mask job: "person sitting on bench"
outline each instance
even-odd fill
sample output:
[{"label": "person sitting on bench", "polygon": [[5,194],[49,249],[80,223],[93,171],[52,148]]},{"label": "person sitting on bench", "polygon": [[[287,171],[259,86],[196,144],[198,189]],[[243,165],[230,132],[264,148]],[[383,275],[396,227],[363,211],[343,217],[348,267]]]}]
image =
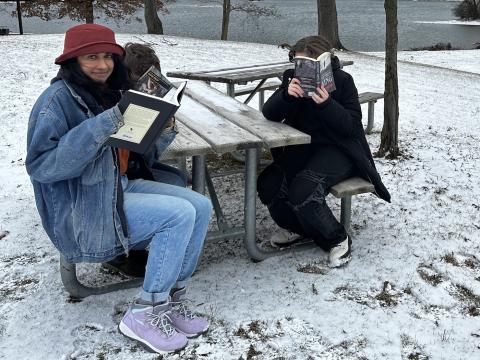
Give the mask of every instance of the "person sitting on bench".
[{"label": "person sitting on bench", "polygon": [[[119,153],[120,159],[128,158],[128,165],[126,173],[127,177],[132,180],[137,178],[150,179],[160,182],[178,186],[186,187],[187,183],[187,177],[185,173],[174,167],[159,162],[158,160],[163,152],[174,139],[178,132],[176,127],[174,118],[172,118],[148,152],[143,156],[123,149],[119,149]],[[153,65],[160,70],[160,60],[151,47],[143,44],[130,42],[124,45],[125,53],[123,62],[129,75],[129,79],[134,83]],[[128,256],[121,254],[113,259],[103,264],[104,267],[121,273],[127,276],[136,277],[144,277],[148,255],[148,251],[144,249],[130,251]]]},{"label": "person sitting on bench", "polygon": [[[290,146],[272,149],[273,163],[263,170],[259,176],[257,183],[260,200],[266,205],[274,221],[282,228],[301,236],[313,239],[320,247],[329,252],[329,265],[335,268],[350,261],[351,251],[351,238],[332,213],[325,200],[331,186],[352,176],[360,176],[373,183],[376,195],[389,202],[391,197],[376,170],[370,150],[366,140],[361,121],[362,114],[358,98],[358,93],[351,75],[341,70],[338,58],[332,55],[332,67],[336,90],[329,94],[323,86],[318,87],[311,98],[305,97],[301,82],[294,76],[294,70],[288,70],[284,73],[282,85],[267,101],[262,110],[265,117],[272,121],[281,121],[311,136],[311,144]],[[296,56],[305,56],[315,58],[331,49],[329,42],[321,36],[311,36],[300,39],[293,47],[287,44],[280,45],[288,49],[290,62]],[[284,231],[273,235],[271,241],[277,244],[293,242]]]},{"label": "person sitting on bench", "polygon": [[185,188],[143,179],[129,179],[126,175],[128,158],[120,161],[119,150],[105,145],[106,140],[122,126],[123,117],[117,105],[121,97],[121,90],[126,90],[130,83],[122,59],[125,50],[116,43],[113,30],[95,23],[73,26],[65,34],[64,51],[54,62],[60,65],[60,70],[47,89],[40,95],[31,112],[28,126],[26,168],[32,182],[37,206],[43,226],[52,242],[68,262],[104,262],[133,249],[141,249],[150,246],[143,287],[119,324],[120,332],[159,353],[176,351],[186,346],[189,337],[195,337],[205,332],[210,325],[206,318],[195,315],[186,308],[185,299],[186,286],[195,268],[202,249],[212,210],[211,200],[198,193]]}]

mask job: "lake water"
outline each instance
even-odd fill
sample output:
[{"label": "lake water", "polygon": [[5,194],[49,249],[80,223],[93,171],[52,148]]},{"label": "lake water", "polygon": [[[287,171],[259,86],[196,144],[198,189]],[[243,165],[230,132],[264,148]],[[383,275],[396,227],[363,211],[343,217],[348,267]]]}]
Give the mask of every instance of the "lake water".
[{"label": "lake water", "polygon": [[[449,42],[455,47],[471,49],[473,43],[480,41],[480,26],[445,24],[421,23],[419,21],[447,21],[453,19],[452,9],[456,2],[440,1],[423,1],[399,0],[398,5],[398,15],[399,49],[406,49],[414,47],[429,46],[439,42]],[[232,13],[229,40],[276,44],[287,42],[291,43],[303,36],[317,33],[317,23],[316,0],[263,0],[257,2],[266,6],[275,5],[280,16],[275,18],[250,19],[240,13]],[[384,50],[385,18],[383,0],[337,0],[340,39],[348,49],[366,51],[380,51]],[[208,0],[179,0],[169,6],[170,14],[161,16],[166,34],[211,39],[218,39],[220,35],[222,10],[220,5]],[[75,22],[68,20],[42,21],[37,18],[23,18],[24,32],[33,33],[62,33]],[[133,21],[127,24],[100,19],[96,22],[103,22],[118,32],[146,32],[146,24]],[[8,26],[12,32],[18,31],[17,20],[9,15],[13,5],[0,2],[0,26]],[[143,19],[143,11],[139,11],[137,16]]]}]

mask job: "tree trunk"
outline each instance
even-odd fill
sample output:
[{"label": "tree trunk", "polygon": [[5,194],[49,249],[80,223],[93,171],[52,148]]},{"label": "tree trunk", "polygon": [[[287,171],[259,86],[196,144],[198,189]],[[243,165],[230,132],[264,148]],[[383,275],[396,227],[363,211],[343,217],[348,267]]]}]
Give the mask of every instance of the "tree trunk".
[{"label": "tree trunk", "polygon": [[163,25],[158,15],[155,0],[145,0],[145,7],[144,12],[145,22],[147,26],[147,34],[158,34],[163,35]]},{"label": "tree trunk", "polygon": [[386,40],[385,47],[386,51],[385,60],[385,86],[384,109],[384,122],[381,135],[381,143],[376,156],[383,156],[387,155],[391,158],[395,158],[399,155],[398,140],[398,121],[399,115],[398,94],[397,53],[398,38],[397,29],[398,22],[397,19],[397,0],[385,0],[384,4],[386,15]]},{"label": "tree trunk", "polygon": [[87,24],[93,24],[94,22],[94,13],[93,0],[89,1],[87,1],[86,4],[85,19]]},{"label": "tree trunk", "polygon": [[228,37],[229,21],[231,9],[231,0],[223,0],[223,10],[222,23],[221,40],[227,40]]},{"label": "tree trunk", "polygon": [[344,46],[341,44],[338,33],[338,22],[337,17],[336,4],[335,0],[317,0],[318,24],[318,34],[326,38],[331,44],[333,48],[340,49],[344,49]]}]

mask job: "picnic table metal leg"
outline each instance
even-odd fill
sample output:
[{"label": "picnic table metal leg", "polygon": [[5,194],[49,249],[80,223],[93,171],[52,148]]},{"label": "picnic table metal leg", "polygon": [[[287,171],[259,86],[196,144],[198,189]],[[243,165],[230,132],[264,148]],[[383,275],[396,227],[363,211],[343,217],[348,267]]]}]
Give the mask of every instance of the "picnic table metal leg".
[{"label": "picnic table metal leg", "polygon": [[177,165],[180,170],[185,174],[187,174],[187,166],[186,157],[183,156],[177,159]]},{"label": "picnic table metal leg", "polygon": [[365,132],[366,134],[370,134],[373,128],[374,122],[374,106],[376,101],[369,101],[368,104],[368,121],[367,126]]},{"label": "picnic table metal leg", "polygon": [[235,84],[231,83],[228,83],[227,86],[227,95],[233,98],[235,98]]},{"label": "picnic table metal leg", "polygon": [[206,193],[205,192],[205,157],[204,155],[192,156],[192,189],[202,194]]},{"label": "picnic table metal leg", "polygon": [[348,196],[341,198],[341,217],[340,215],[342,225],[343,225],[347,232],[350,230],[351,218],[351,206],[352,198],[351,196]]},{"label": "picnic table metal leg", "polygon": [[259,111],[263,111],[262,110],[265,100],[265,95],[263,90],[258,93],[259,97],[259,103],[258,101]]},{"label": "picnic table metal leg", "polygon": [[229,227],[220,205],[214,186],[212,179],[208,170],[208,168],[205,168],[206,184],[215,213],[217,220],[218,227],[220,231],[228,231]]},{"label": "picnic table metal leg", "polygon": [[[248,104],[250,101],[258,91],[261,87],[266,81],[266,79],[262,79],[252,92],[250,94],[244,102],[244,104]],[[262,89],[261,92],[263,92]]]},{"label": "picnic table metal leg", "polygon": [[257,245],[256,238],[256,191],[257,169],[257,159],[259,150],[256,148],[246,149],[245,180],[245,192],[244,213],[245,233],[244,242],[248,253],[252,259],[260,261],[274,254],[274,252],[269,252],[262,249]]},{"label": "picnic table metal leg", "polygon": [[84,298],[93,295],[105,294],[109,292],[141,286],[143,282],[143,278],[138,278],[130,280],[97,287],[89,287],[81,284],[76,275],[76,264],[68,263],[62,255],[60,255],[60,271],[62,282],[65,288],[70,295],[75,298]]}]

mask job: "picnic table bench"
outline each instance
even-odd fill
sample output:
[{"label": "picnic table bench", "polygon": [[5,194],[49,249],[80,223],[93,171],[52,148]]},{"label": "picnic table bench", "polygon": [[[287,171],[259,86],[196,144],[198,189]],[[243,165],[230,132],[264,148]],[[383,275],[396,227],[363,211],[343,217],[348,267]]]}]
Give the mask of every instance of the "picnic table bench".
[{"label": "picnic table bench", "polygon": [[[192,189],[203,193],[207,187],[216,213],[218,229],[208,233],[208,239],[219,239],[243,237],[247,252],[251,258],[258,261],[285,251],[264,248],[256,242],[256,198],[257,162],[259,150],[284,146],[309,143],[311,137],[285,124],[266,120],[260,112],[222,93],[203,82],[190,81],[182,99],[182,105],[176,113],[176,117],[180,131],[174,141],[161,158],[192,157]],[[241,226],[230,226],[224,216],[206,165],[205,158],[207,154],[220,154],[245,149],[246,159],[244,166],[244,200],[243,213],[244,221]],[[80,282],[77,277],[75,264],[67,263],[62,256],[60,262],[62,282],[69,293],[74,297],[81,298],[94,294],[101,294],[116,290],[139,286],[143,279],[137,279],[96,287],[87,287]],[[341,220],[348,230],[350,224],[351,197],[357,193],[373,191],[363,179],[350,179],[344,184],[338,184],[332,188],[332,194],[342,199]]]}]

